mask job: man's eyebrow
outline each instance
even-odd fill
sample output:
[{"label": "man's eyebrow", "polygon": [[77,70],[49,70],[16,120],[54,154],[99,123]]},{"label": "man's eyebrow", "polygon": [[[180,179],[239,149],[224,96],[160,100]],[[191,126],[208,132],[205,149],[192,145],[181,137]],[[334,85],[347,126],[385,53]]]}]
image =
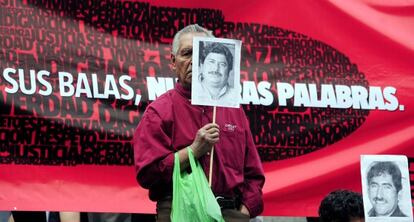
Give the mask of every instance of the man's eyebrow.
[{"label": "man's eyebrow", "polygon": [[393,184],[388,182],[383,182],[385,183],[381,183],[381,185],[389,185],[393,187],[395,186]]},{"label": "man's eyebrow", "polygon": [[179,50],[180,54],[182,52],[187,52],[192,51],[192,47],[186,47]]}]

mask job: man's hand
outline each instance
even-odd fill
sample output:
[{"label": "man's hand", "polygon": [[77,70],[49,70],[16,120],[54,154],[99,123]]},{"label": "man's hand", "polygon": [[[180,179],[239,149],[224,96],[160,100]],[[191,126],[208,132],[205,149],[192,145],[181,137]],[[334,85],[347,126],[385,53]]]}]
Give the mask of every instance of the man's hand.
[{"label": "man's hand", "polygon": [[213,145],[217,143],[219,139],[219,126],[216,124],[210,123],[205,125],[197,131],[196,136],[192,144],[191,145],[192,150],[195,157],[198,158],[202,156],[206,153],[210,151],[212,149]]},{"label": "man's hand", "polygon": [[250,214],[248,209],[245,205],[241,204],[240,208],[240,212],[246,215],[250,216]]}]

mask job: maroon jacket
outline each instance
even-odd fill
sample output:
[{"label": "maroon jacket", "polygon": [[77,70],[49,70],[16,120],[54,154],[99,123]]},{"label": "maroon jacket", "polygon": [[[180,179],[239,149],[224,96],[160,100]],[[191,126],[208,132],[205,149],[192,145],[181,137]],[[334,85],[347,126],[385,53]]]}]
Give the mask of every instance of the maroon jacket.
[{"label": "maroon jacket", "polygon": [[[165,93],[149,105],[140,122],[134,135],[134,150],[137,179],[140,185],[149,190],[150,200],[157,201],[172,193],[172,175],[174,160],[174,152],[191,145],[199,128],[212,121],[213,107],[190,105],[191,92],[185,89],[178,83],[175,88]],[[242,203],[248,208],[252,218],[263,211],[262,188],[265,180],[261,162],[254,144],[247,119],[242,108],[227,108],[217,107],[216,123],[220,126],[220,136],[219,141],[215,146],[215,151],[213,165],[212,189],[215,195],[231,197],[237,193],[241,194]],[[207,176],[209,168],[209,155],[205,155],[199,159]]]}]

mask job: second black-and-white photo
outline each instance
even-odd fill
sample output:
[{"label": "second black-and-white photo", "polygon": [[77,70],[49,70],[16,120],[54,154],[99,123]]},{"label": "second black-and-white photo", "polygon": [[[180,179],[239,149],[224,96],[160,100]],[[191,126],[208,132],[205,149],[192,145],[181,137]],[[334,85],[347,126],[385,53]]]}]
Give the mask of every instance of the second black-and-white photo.
[{"label": "second black-and-white photo", "polygon": [[361,169],[364,207],[365,213],[365,221],[369,222],[376,221],[374,222],[385,221],[390,222],[397,221],[402,222],[409,221],[413,221],[412,208],[412,204],[411,200],[408,167],[408,161],[405,156],[391,155],[361,155]]},{"label": "second black-and-white photo", "polygon": [[240,62],[241,42],[237,40],[217,38],[195,37],[193,41],[193,52],[192,75],[192,104],[197,105],[201,105],[227,107],[239,107],[240,101]]}]

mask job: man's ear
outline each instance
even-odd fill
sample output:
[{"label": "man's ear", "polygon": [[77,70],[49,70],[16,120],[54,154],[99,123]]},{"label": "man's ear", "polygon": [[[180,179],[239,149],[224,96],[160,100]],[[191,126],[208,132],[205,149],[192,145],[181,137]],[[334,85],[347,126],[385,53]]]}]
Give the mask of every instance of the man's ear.
[{"label": "man's ear", "polygon": [[171,66],[172,71],[174,71],[175,73],[176,69],[176,59],[175,55],[171,54],[170,64]]},{"label": "man's ear", "polygon": [[403,193],[402,195],[403,191],[402,193],[402,188],[399,192],[398,190],[397,197],[398,201],[401,201],[402,197]]}]

